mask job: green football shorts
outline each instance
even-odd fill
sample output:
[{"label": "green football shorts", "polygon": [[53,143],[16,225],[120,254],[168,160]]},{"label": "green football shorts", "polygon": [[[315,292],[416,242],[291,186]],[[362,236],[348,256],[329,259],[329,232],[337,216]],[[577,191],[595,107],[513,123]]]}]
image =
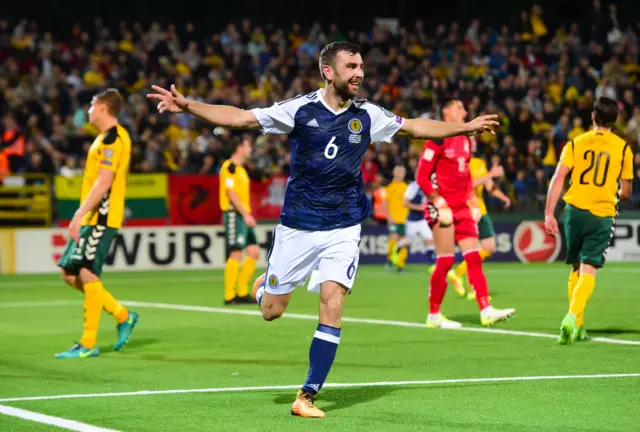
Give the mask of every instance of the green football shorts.
[{"label": "green football shorts", "polygon": [[564,216],[565,237],[567,245],[566,264],[576,264],[583,263],[591,265],[597,268],[603,267],[605,262],[605,254],[612,238],[615,227],[615,222],[613,217],[601,217],[594,215],[588,211],[580,209],[571,205],[566,205]]},{"label": "green football shorts", "polygon": [[227,211],[223,213],[223,222],[225,233],[225,239],[227,250],[230,251],[244,250],[247,246],[258,244],[256,234],[254,228],[248,227],[239,213],[234,211]]},{"label": "green football shorts", "polygon": [[495,237],[495,233],[491,217],[487,213],[481,217],[478,223],[479,239],[481,240],[489,238]]},{"label": "green football shorts", "polygon": [[104,266],[111,244],[119,231],[118,229],[97,225],[85,225],[80,228],[79,239],[78,244],[70,238],[57,265],[65,270],[68,274],[78,275],[81,268],[85,268],[89,270],[94,274],[98,276],[102,273],[102,267]]},{"label": "green football shorts", "polygon": [[389,224],[388,228],[390,234],[396,234],[401,237],[405,236],[406,228],[405,224],[401,224],[391,223],[393,224]]}]

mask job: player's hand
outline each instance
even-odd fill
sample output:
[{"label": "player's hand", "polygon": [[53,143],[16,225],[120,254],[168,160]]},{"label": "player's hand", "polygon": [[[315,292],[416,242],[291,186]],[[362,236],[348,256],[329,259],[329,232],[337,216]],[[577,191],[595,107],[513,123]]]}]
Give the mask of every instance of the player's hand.
[{"label": "player's hand", "polygon": [[437,196],[433,201],[429,201],[427,205],[431,219],[435,220],[439,222],[440,227],[446,227],[450,226],[453,222],[453,217],[452,212],[445,200],[441,196]]},{"label": "player's hand", "polygon": [[247,214],[243,216],[243,219],[246,225],[250,228],[254,228],[256,225],[256,221],[254,217],[250,214]]},{"label": "player's hand", "polygon": [[189,101],[182,94],[178,92],[174,85],[172,84],[169,91],[163,88],[152,84],[152,89],[158,93],[151,93],[147,94],[147,98],[158,101],[157,109],[159,113],[169,112],[173,113],[186,112]]},{"label": "player's hand", "polygon": [[545,226],[546,232],[550,235],[555,237],[559,233],[559,229],[558,224],[556,218],[552,215],[546,215],[544,224]]},{"label": "player's hand", "polygon": [[82,220],[82,218],[76,215],[74,215],[74,216],[68,227],[68,234],[71,239],[78,244],[79,242],[79,233]]},{"label": "player's hand", "polygon": [[512,203],[510,198],[505,196],[504,200],[503,198],[504,207],[505,209],[509,209],[511,207]]},{"label": "player's hand", "polygon": [[476,134],[481,134],[485,132],[488,132],[495,135],[494,127],[495,128],[501,124],[497,120],[499,115],[493,114],[489,115],[483,115],[476,118],[469,122],[465,123],[467,130],[467,134],[473,135]]},{"label": "player's hand", "polygon": [[478,223],[482,216],[479,203],[477,196],[473,195],[472,194],[468,201],[469,209],[470,207],[472,217],[474,221],[474,222]]},{"label": "player's hand", "polygon": [[492,178],[500,177],[504,176],[504,169],[502,165],[494,165],[489,172],[489,174],[491,177]]}]

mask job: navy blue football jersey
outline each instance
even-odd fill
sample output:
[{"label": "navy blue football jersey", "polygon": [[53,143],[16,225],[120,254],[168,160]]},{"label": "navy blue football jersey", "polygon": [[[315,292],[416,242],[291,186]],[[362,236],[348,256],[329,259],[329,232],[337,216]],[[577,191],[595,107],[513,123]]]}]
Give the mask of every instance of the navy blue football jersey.
[{"label": "navy blue football jersey", "polygon": [[301,95],[275,104],[268,108],[251,110],[256,116],[263,133],[278,134],[288,134],[291,148],[290,168],[280,220],[281,224],[290,228],[313,231],[329,230],[357,225],[370,214],[371,205],[365,193],[361,170],[361,166],[366,149],[373,142],[389,142],[404,124],[404,119],[374,104],[362,99],[354,99],[347,108],[337,112],[330,108],[323,99],[321,89],[306,95]]},{"label": "navy blue football jersey", "polygon": [[[404,198],[408,200],[412,204],[424,205],[426,202],[426,196],[419,186],[417,182],[415,181],[409,184],[405,192]],[[419,221],[424,219],[424,211],[410,210],[408,216],[407,221]]]}]

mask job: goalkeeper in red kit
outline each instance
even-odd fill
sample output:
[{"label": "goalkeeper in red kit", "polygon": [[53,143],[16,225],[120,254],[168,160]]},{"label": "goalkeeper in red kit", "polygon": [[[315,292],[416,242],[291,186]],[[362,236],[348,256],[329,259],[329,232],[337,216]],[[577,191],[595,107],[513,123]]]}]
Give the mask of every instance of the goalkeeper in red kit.
[{"label": "goalkeeper in red kit", "polygon": [[[482,325],[489,326],[508,319],[515,313],[515,309],[497,309],[490,306],[487,283],[482,267],[482,259],[479,253],[480,245],[477,224],[481,216],[476,197],[472,192],[473,184],[469,169],[469,162],[472,154],[471,141],[468,136],[456,136],[439,141],[426,141],[416,175],[416,181],[428,198],[424,216],[432,229],[437,256],[435,269],[430,277],[428,328],[458,328],[462,326],[459,322],[448,320],[439,310],[448,286],[447,274],[454,264],[455,243],[460,247],[468,267],[468,278],[476,294]],[[446,100],[442,107],[442,117],[445,122],[464,122],[467,113],[461,100]]]}]

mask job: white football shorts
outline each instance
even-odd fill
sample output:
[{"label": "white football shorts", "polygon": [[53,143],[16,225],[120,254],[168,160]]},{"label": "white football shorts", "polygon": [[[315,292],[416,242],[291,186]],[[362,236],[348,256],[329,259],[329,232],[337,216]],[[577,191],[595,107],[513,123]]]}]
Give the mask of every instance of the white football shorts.
[{"label": "white football shorts", "polygon": [[433,239],[433,235],[431,230],[426,220],[424,219],[418,221],[406,221],[406,238],[411,241],[415,239],[422,239],[426,241],[429,241]]},{"label": "white football shorts", "polygon": [[351,290],[354,282],[358,267],[361,226],[359,224],[350,227],[336,229],[328,231],[308,231],[295,229],[279,225],[275,228],[272,247],[269,252],[265,284],[265,291],[271,294],[282,295],[290,293],[296,288],[304,285],[306,281],[310,276],[308,291],[319,293],[321,284],[326,281],[334,281]]}]

